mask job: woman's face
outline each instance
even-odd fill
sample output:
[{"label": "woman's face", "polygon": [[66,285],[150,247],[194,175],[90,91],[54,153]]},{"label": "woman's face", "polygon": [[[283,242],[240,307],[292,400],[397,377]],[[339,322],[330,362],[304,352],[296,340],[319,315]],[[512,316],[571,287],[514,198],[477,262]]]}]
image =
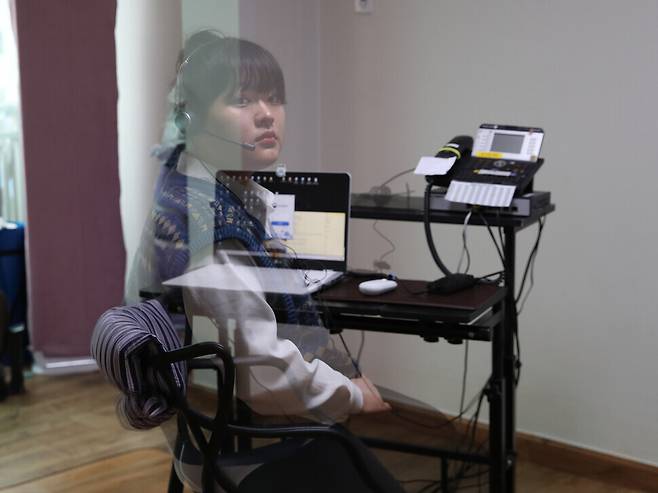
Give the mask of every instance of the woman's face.
[{"label": "woman's face", "polygon": [[[224,93],[215,100],[209,109],[206,121],[206,134],[217,139],[213,147],[218,151],[231,149],[226,155],[235,155],[236,151],[241,151],[243,169],[254,170],[261,169],[272,164],[278,159],[285,132],[285,106],[272,94],[259,93],[252,90],[239,90],[234,93]],[[223,141],[222,138],[241,143],[254,144],[255,150],[240,148],[237,144]]]}]

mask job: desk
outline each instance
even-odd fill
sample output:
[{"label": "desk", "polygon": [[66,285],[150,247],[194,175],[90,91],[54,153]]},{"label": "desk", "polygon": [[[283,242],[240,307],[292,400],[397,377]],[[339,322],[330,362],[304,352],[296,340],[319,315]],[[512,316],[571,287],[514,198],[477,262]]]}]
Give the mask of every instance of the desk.
[{"label": "desk", "polygon": [[363,295],[358,290],[358,284],[363,280],[347,277],[337,284],[317,294],[318,306],[332,332],[339,332],[343,329],[352,329],[413,335],[417,335],[430,342],[443,338],[453,342],[468,340],[491,341],[492,355],[492,370],[489,397],[490,413],[490,455],[465,453],[452,450],[392,442],[365,437],[361,437],[365,443],[371,446],[442,458],[442,479],[447,478],[447,459],[486,464],[490,465],[490,477],[491,491],[506,491],[506,480],[507,458],[505,438],[505,426],[506,416],[504,386],[504,353],[502,349],[505,345],[504,310],[507,289],[491,285],[478,285],[450,296],[422,293],[425,281],[398,280],[398,289],[376,297]]},{"label": "desk", "polygon": [[[432,307],[396,303],[389,306],[381,296],[379,304],[367,305],[358,297],[351,300],[347,291],[338,296],[329,291],[320,296],[335,327],[414,334],[431,341],[439,337],[484,340],[492,340],[492,370],[489,395],[490,409],[490,457],[486,460],[490,465],[490,491],[495,492],[513,492],[515,485],[515,464],[516,460],[515,437],[515,373],[518,362],[514,349],[514,337],[518,330],[518,325],[515,301],[515,248],[517,231],[536,223],[539,219],[555,210],[554,204],[549,204],[528,216],[515,216],[492,213],[473,214],[469,224],[494,226],[503,228],[504,290],[497,291],[483,301],[481,306],[460,307],[450,305],[450,300],[441,300],[440,306]],[[384,204],[377,204],[371,195],[356,194],[352,196],[351,218],[423,222],[423,198],[393,196]],[[430,211],[430,221],[440,223],[463,224],[466,212]],[[470,322],[487,310],[491,310],[492,318]],[[418,313],[416,318],[402,320],[391,315]],[[454,294],[454,301],[462,300],[465,294]],[[481,462],[482,458],[470,457],[467,459]],[[425,450],[428,455],[440,455],[430,450]],[[364,317],[360,315],[378,315],[378,317]],[[476,291],[486,286],[476,286]]]}]

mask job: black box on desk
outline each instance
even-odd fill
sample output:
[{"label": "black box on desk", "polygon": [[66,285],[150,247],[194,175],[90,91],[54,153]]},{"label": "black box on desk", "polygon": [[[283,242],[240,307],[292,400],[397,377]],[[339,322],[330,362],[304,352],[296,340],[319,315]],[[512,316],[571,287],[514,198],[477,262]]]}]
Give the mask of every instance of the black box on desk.
[{"label": "black box on desk", "polygon": [[[494,208],[484,207],[480,207],[485,210],[488,209],[495,210],[498,214],[518,216],[530,216],[533,211],[544,207],[550,204],[551,193],[547,191],[535,191],[526,193],[518,197],[513,198],[512,202],[509,207]],[[445,197],[446,193],[432,193],[430,199],[430,209],[433,210],[463,212],[468,212],[473,206],[469,204],[448,201]]]}]

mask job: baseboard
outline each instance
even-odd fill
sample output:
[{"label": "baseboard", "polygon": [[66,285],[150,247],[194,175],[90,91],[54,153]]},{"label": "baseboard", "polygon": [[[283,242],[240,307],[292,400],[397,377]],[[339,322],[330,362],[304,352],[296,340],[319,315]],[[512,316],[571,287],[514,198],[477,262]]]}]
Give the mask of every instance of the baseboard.
[{"label": "baseboard", "polygon": [[637,489],[649,492],[658,492],[658,467],[608,454],[521,432],[517,432],[517,449],[519,457],[545,466],[588,477],[626,488]]},{"label": "baseboard", "polygon": [[84,373],[98,370],[98,367],[94,359],[88,356],[72,357],[47,357],[39,351],[34,351],[34,362],[31,370],[36,374],[51,375],[58,375]]},{"label": "baseboard", "polygon": [[[658,467],[609,454],[588,449],[523,432],[516,432],[516,445],[518,457],[536,464],[601,481],[621,487],[649,492],[658,492]],[[396,408],[408,415],[423,421],[452,419],[452,416],[425,409],[407,405],[401,406],[397,404]],[[489,428],[488,424],[477,424],[475,432],[477,442],[487,438]],[[465,432],[468,425],[467,419],[453,421],[454,427],[461,432]]]}]

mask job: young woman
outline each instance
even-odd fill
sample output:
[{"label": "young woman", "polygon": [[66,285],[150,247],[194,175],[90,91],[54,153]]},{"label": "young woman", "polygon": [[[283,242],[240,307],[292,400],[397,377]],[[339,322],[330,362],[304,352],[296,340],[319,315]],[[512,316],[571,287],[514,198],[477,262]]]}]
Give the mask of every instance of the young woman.
[{"label": "young woman", "polygon": [[184,306],[190,321],[196,316],[208,317],[218,329],[220,342],[233,348],[238,369],[237,396],[260,415],[299,416],[325,422],[342,421],[353,413],[385,411],[389,408],[370,381],[358,375],[351,360],[340,350],[321,323],[309,296],[295,294],[295,281],[302,285],[302,277],[283,281],[290,289],[270,289],[273,264],[270,249],[273,242],[269,219],[275,199],[270,192],[248,178],[237,179],[222,172],[227,169],[260,170],[276,163],[285,137],[285,85],[281,69],[273,55],[258,44],[205,31],[194,35],[186,45],[177,74],[172,119],[177,140],[168,153],[157,185],[155,202],[150,225],[135,263],[137,273],[132,284],[138,288],[168,281],[182,287]]}]

